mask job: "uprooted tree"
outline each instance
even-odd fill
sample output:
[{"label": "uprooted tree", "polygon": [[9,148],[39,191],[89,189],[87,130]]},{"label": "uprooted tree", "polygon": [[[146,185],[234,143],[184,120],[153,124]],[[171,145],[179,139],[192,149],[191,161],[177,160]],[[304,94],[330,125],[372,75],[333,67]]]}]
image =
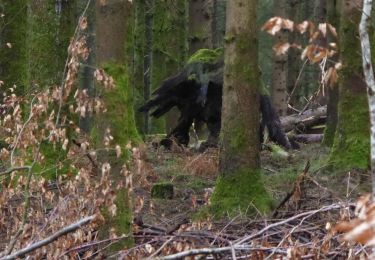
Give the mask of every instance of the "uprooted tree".
[{"label": "uprooted tree", "polygon": [[[174,107],[177,107],[180,112],[180,117],[177,125],[168,135],[166,139],[162,140],[161,144],[169,147],[172,143],[174,138],[179,144],[187,145],[189,142],[189,130],[194,122],[205,122],[209,131],[209,135],[207,141],[202,144],[201,149],[209,147],[217,146],[221,125],[222,100],[223,86],[223,68],[224,66],[222,49],[201,49],[191,56],[187,64],[179,73],[168,78],[162,84],[153,94],[153,98],[140,108],[140,111],[147,112],[152,110],[151,115],[157,118],[162,116]],[[260,101],[259,108],[262,114],[260,128],[262,133],[267,128],[270,139],[288,149],[292,148],[292,145],[282,129],[281,123],[279,118],[271,103],[269,96],[265,94],[260,96]],[[252,111],[246,116],[251,116]]]}]

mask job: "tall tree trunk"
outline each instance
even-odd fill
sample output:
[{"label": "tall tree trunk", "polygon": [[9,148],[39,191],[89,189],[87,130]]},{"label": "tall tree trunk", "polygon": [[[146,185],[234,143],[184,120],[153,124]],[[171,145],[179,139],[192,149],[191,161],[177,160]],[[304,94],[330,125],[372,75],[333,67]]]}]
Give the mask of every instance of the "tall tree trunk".
[{"label": "tall tree trunk", "polygon": [[366,90],[366,85],[363,78],[362,63],[360,52],[360,43],[358,40],[358,26],[361,15],[362,0],[342,0],[341,8],[340,35],[340,51],[343,67],[340,74],[339,90],[338,119],[337,128],[335,134],[334,142],[330,156],[329,163],[337,170],[345,170],[353,168],[367,169],[369,164],[369,114]]},{"label": "tall tree trunk", "polygon": [[[39,91],[56,85],[60,86],[62,83],[68,46],[75,27],[74,23],[74,4],[71,2],[61,2],[61,5],[57,6],[55,1],[40,0],[38,1],[28,1],[27,8],[27,32],[26,36],[27,46],[27,77],[26,81],[27,87],[34,91]],[[56,177],[56,173],[65,173],[70,166],[69,160],[65,160],[66,151],[60,147],[56,147],[52,144],[47,142],[42,142],[40,150],[46,160],[41,161],[39,167],[45,169],[43,175],[48,178]],[[62,165],[57,171],[54,167],[56,165]],[[69,129],[67,135],[70,136]]]},{"label": "tall tree trunk", "polygon": [[[82,64],[80,68],[79,78],[80,80],[80,89],[85,89],[91,98],[95,96],[94,75],[95,67],[95,47],[96,49],[95,40],[95,9],[94,7],[95,3],[91,2],[91,6],[86,11],[86,15],[88,22],[88,28],[84,31],[86,39],[87,46],[91,51],[87,59],[88,60],[82,60]],[[75,19],[72,20],[75,21],[74,26],[77,25],[80,17],[87,5],[87,0],[78,0],[74,1],[69,1],[69,3],[75,2]],[[87,134],[90,134],[93,118],[88,112],[85,117],[80,117],[79,124],[80,128]],[[61,22],[65,23],[68,18],[66,18]],[[74,33],[72,31],[71,35]]]},{"label": "tall tree trunk", "polygon": [[[335,86],[328,88],[327,116],[326,126],[323,141],[323,145],[330,147],[333,145],[336,128],[338,117],[338,111],[339,91],[339,87],[335,85]],[[332,24],[337,30],[340,28],[340,10],[341,3],[340,5],[341,0],[337,0],[333,1],[327,1],[327,8],[328,22]],[[336,55],[333,59],[334,61],[338,61],[340,55]],[[327,40],[331,41],[331,39]]]},{"label": "tall tree trunk", "polygon": [[145,134],[144,129],[145,131],[145,117],[143,113],[137,112],[137,108],[141,106],[144,102],[144,75],[144,42],[145,36],[144,32],[145,24],[145,0],[137,0],[133,2],[134,6],[133,29],[133,49],[132,78],[133,92],[135,100],[134,105],[136,109],[135,120],[136,118],[137,129],[143,134]]},{"label": "tall tree trunk", "polygon": [[[130,2],[121,0],[113,0],[103,4],[99,1],[96,1],[96,55],[97,63],[100,67],[104,67],[107,73],[114,78],[116,86],[114,90],[102,93],[102,95],[108,111],[102,115],[98,115],[95,119],[94,129],[92,131],[93,135],[98,141],[102,143],[107,129],[110,129],[111,135],[117,144],[124,150],[129,141],[135,141],[139,140],[135,125],[132,97],[132,90],[129,83],[128,68],[127,64],[130,59],[128,53],[126,52],[129,38],[126,36],[131,35],[130,26],[132,19],[132,5]],[[109,214],[105,215],[106,219],[106,223],[101,229],[103,236],[107,236],[108,231],[114,228],[117,235],[128,233],[130,229],[131,217],[129,200],[127,188],[120,188],[116,194],[117,215],[113,217]],[[117,158],[115,153],[109,150],[101,153],[98,158],[101,163],[108,162],[111,164],[111,168],[112,178],[120,182],[122,177],[119,174],[125,158]],[[119,250],[128,242],[124,241],[120,243],[112,246],[111,250]]]},{"label": "tall tree trunk", "polygon": [[[293,107],[299,107],[299,90],[301,86],[301,82],[298,78],[300,71],[302,68],[302,63],[300,57],[300,52],[292,47],[288,53],[288,61],[287,84],[287,89],[289,97],[288,98],[289,104]],[[289,9],[288,14],[289,19],[296,22],[300,22],[300,13],[302,0],[288,0]],[[301,40],[301,36],[294,33],[289,33],[289,42],[298,44]]]},{"label": "tall tree trunk", "polygon": [[215,215],[219,215],[239,209],[247,209],[251,201],[256,208],[262,210],[267,210],[269,206],[269,199],[260,180],[259,170],[260,164],[259,151],[260,147],[259,136],[259,89],[260,76],[257,59],[258,53],[256,14],[256,0],[232,0],[227,2],[226,46],[225,59],[221,135],[220,160],[220,175],[212,199],[212,210]]},{"label": "tall tree trunk", "polygon": [[191,55],[199,49],[206,48],[213,48],[213,40],[212,25],[214,18],[213,16],[214,12],[214,0],[189,0],[189,51]]},{"label": "tall tree trunk", "polygon": [[[144,73],[143,71],[144,79],[144,102],[150,99],[151,91],[152,68],[153,56],[153,27],[154,5],[154,0],[145,0],[145,31],[144,29],[145,36],[145,40],[144,63]],[[144,114],[144,133],[149,135],[151,126],[150,123],[150,119],[148,114]]]},{"label": "tall tree trunk", "polygon": [[[283,116],[287,114],[287,84],[288,62],[288,55],[286,54],[278,56],[274,54],[274,64],[272,78],[272,82],[271,95],[273,103],[279,115],[279,116]],[[276,16],[285,17],[287,16],[287,0],[279,0],[274,2],[274,8]],[[288,42],[288,34],[285,32],[280,32],[277,36],[277,42]]]},{"label": "tall tree trunk", "polygon": [[226,1],[228,0],[213,0],[213,11],[214,9],[213,18],[212,28],[213,38],[213,46],[214,48],[218,48],[223,47],[224,41],[225,30],[226,10]]},{"label": "tall tree trunk", "polygon": [[[152,90],[158,88],[164,79],[176,73],[184,66],[187,59],[188,51],[187,25],[188,9],[187,0],[177,0],[173,1],[155,1],[155,7],[153,29],[154,36],[153,39],[153,60],[152,69],[153,73],[152,82]],[[179,113],[175,110],[173,110],[167,113],[165,118],[156,119],[152,119],[153,132],[158,133],[165,133],[165,129],[169,133],[175,126],[178,120]]]}]

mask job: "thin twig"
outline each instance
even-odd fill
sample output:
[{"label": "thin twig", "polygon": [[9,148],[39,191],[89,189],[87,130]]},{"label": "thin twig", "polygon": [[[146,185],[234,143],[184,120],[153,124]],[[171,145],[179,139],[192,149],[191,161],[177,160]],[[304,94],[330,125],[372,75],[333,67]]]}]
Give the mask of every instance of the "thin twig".
[{"label": "thin twig", "polygon": [[29,166],[22,166],[18,167],[13,167],[6,170],[2,172],[0,172],[0,176],[10,174],[16,171],[25,170],[27,170],[31,167]]},{"label": "thin twig", "polygon": [[345,206],[338,204],[332,204],[334,205],[325,206],[319,209],[305,212],[299,214],[284,220],[277,222],[265,227],[261,230],[257,232],[238,241],[235,245],[240,245],[261,235],[267,231],[277,226],[279,226],[287,223],[305,216],[310,216],[310,217],[318,213],[328,211],[345,207]]},{"label": "thin twig", "polygon": [[[58,126],[60,119],[61,112],[63,100],[64,87],[65,81],[65,76],[70,58],[70,57],[69,53],[65,63],[64,70],[62,76],[63,77],[62,80],[60,88],[59,104],[58,111],[56,115],[56,118],[55,125]],[[84,10],[83,11],[79,18],[79,20],[84,17],[91,3],[91,0],[88,0]],[[79,31],[80,25],[78,24],[75,29],[72,39],[75,39]]]},{"label": "thin twig", "polygon": [[149,257],[146,259],[152,260],[150,259],[154,259],[154,257],[158,255],[162,250],[168,244],[174,239],[174,236],[170,237],[167,241],[165,241],[161,247],[157,250]]}]

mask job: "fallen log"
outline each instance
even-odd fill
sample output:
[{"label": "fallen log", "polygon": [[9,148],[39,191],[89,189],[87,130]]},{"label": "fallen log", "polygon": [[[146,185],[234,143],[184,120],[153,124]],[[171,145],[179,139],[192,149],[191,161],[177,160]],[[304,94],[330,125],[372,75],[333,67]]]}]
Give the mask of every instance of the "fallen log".
[{"label": "fallen log", "polygon": [[324,134],[299,134],[297,135],[293,135],[293,136],[289,138],[291,138],[295,141],[301,143],[318,143],[322,142]]},{"label": "fallen log", "polygon": [[311,109],[307,110],[301,114],[295,114],[287,116],[282,117],[280,118],[281,122],[281,124],[285,132],[287,132],[291,131],[295,129],[299,129],[308,128],[315,125],[323,123],[326,117],[327,112],[327,108],[326,106],[322,106],[314,109]]}]

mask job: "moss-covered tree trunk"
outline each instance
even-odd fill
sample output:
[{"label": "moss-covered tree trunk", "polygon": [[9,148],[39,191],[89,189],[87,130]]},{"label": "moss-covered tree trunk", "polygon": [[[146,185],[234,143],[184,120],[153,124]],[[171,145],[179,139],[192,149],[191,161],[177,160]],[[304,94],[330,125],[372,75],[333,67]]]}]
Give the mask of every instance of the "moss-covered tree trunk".
[{"label": "moss-covered tree trunk", "polygon": [[132,72],[132,80],[135,112],[135,116],[137,128],[140,133],[145,134],[144,131],[145,128],[144,123],[144,114],[137,111],[137,108],[141,106],[144,102],[143,74],[144,62],[144,23],[145,5],[144,0],[137,0],[132,4],[134,4],[133,11],[133,38],[132,47],[133,53]]},{"label": "moss-covered tree trunk", "polygon": [[[106,129],[110,130],[115,142],[124,150],[126,145],[129,141],[138,141],[138,135],[136,130],[133,110],[132,95],[132,90],[129,83],[128,70],[127,64],[129,57],[126,52],[127,36],[131,35],[129,26],[132,18],[132,5],[129,1],[117,0],[114,0],[103,3],[96,1],[96,24],[95,28],[96,32],[96,58],[98,66],[103,67],[109,75],[113,77],[116,85],[115,89],[108,92],[103,92],[102,95],[108,111],[102,115],[96,116],[93,131],[93,136],[101,143],[103,142]],[[115,217],[111,217],[106,213],[107,222],[101,231],[105,233],[113,228],[118,235],[129,233],[131,221],[130,214],[130,208],[128,194],[126,188],[120,188],[116,195],[116,203],[118,210]],[[111,165],[112,178],[116,179],[122,177],[119,173],[124,162],[124,158],[118,159],[114,151],[100,153],[99,158],[100,162],[109,162]],[[127,241],[117,244],[113,250],[121,249]]]},{"label": "moss-covered tree trunk", "polygon": [[39,1],[29,1],[28,8],[28,32],[27,37],[28,49],[28,81],[31,87],[44,87],[51,86],[55,84],[61,84],[67,52],[67,48],[74,29],[74,19],[70,19],[73,12],[72,6],[75,6],[71,1],[62,3],[61,9],[57,10],[54,1],[41,0]]},{"label": "moss-covered tree trunk", "polygon": [[358,39],[358,25],[360,20],[361,14],[360,6],[362,6],[362,0],[342,0],[341,7],[340,34],[340,53],[343,66],[340,75],[339,89],[338,120],[332,150],[329,161],[336,170],[345,170],[353,168],[367,169],[369,165],[369,115],[366,92],[366,85],[363,78],[361,53],[360,48],[360,43]]},{"label": "moss-covered tree trunk", "polygon": [[[179,71],[185,64],[188,54],[187,24],[188,12],[187,0],[175,0],[173,1],[156,1],[155,6],[153,24],[153,60],[152,69],[153,73],[152,78],[152,89],[158,88],[163,80]],[[170,132],[176,125],[178,118],[178,113],[175,109],[166,114],[166,117],[157,120],[153,119],[152,122],[152,133],[165,133],[165,131]]]},{"label": "moss-covered tree trunk", "polygon": [[[280,116],[286,115],[287,111],[287,84],[288,62],[288,54],[278,55],[274,54],[272,80],[271,97],[276,110]],[[283,17],[287,16],[287,0],[279,0],[274,2],[274,9],[276,16]],[[285,32],[281,32],[277,34],[277,42],[280,43],[288,42],[288,34]]]},{"label": "moss-covered tree trunk", "polygon": [[[37,1],[28,1],[27,8],[27,34],[25,35],[27,44],[27,60],[26,64],[27,68],[26,83],[29,91],[41,91],[57,85],[60,86],[63,80],[63,75],[65,64],[67,57],[67,50],[75,27],[74,10],[75,6],[73,1],[66,2],[64,1],[57,5],[57,2],[46,0],[41,0]],[[69,161],[65,159],[66,152],[59,146],[55,147],[52,143],[42,142],[40,150],[45,158],[36,168],[42,172],[45,177],[51,178],[55,178],[57,174],[64,173],[70,165]],[[55,167],[59,165],[64,167]],[[68,131],[67,135],[71,134]]]},{"label": "moss-covered tree trunk", "polygon": [[[332,147],[334,140],[335,133],[336,129],[338,114],[339,88],[336,84],[335,86],[328,88],[327,116],[326,126],[324,134],[323,145],[328,147]],[[338,30],[340,26],[340,10],[341,3],[340,5],[341,0],[335,1],[327,1],[327,10],[328,22],[330,23]],[[333,59],[336,61],[340,58],[336,55]]]},{"label": "moss-covered tree trunk", "polygon": [[264,189],[259,172],[260,164],[259,151],[260,147],[259,136],[259,91],[260,75],[258,67],[258,51],[256,17],[256,10],[257,0],[232,0],[227,2],[227,13],[225,59],[222,116],[220,158],[220,176],[217,182],[212,199],[212,209],[214,214],[220,215],[240,209],[245,210],[253,203],[257,209],[267,210],[269,206],[269,198]]}]

